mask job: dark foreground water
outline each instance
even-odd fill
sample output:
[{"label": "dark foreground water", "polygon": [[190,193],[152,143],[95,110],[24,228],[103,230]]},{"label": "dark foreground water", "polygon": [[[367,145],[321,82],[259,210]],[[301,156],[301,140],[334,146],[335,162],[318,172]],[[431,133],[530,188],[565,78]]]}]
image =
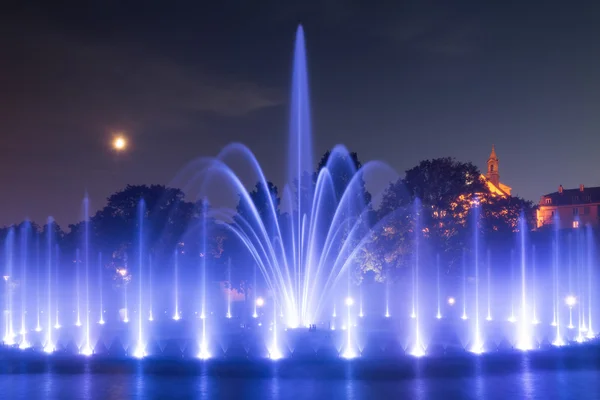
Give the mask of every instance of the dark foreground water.
[{"label": "dark foreground water", "polygon": [[268,361],[213,361],[203,362],[179,360],[116,360],[74,357],[5,355],[0,358],[0,398],[19,399],[246,399],[470,399],[600,399],[600,350],[595,347],[539,352],[525,354],[517,353],[476,356],[459,355],[415,360],[407,357],[397,360],[356,360],[348,362],[341,360],[285,360],[275,363]]}]

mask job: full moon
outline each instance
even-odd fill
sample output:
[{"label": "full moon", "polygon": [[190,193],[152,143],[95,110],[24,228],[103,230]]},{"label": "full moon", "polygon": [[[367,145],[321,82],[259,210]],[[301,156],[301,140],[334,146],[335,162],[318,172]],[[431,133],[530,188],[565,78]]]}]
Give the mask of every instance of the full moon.
[{"label": "full moon", "polygon": [[117,136],[113,141],[113,148],[118,151],[121,151],[125,149],[127,145],[126,139],[122,136]]}]

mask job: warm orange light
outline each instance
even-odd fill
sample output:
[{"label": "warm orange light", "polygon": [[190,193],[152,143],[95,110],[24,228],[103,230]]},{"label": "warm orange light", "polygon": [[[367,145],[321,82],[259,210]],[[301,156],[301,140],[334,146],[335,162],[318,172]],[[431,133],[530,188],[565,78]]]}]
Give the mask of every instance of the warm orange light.
[{"label": "warm orange light", "polygon": [[114,149],[118,151],[123,151],[127,146],[127,142],[125,137],[123,136],[119,136],[115,137],[112,144]]}]

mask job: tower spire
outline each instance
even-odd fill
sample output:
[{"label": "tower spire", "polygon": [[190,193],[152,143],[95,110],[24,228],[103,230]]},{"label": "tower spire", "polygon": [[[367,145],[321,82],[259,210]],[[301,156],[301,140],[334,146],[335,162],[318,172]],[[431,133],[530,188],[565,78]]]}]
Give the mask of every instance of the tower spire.
[{"label": "tower spire", "polygon": [[496,159],[497,161],[497,156],[495,150],[495,146],[496,145],[492,144],[492,148],[491,153],[489,157],[489,159]]},{"label": "tower spire", "polygon": [[495,145],[492,145],[492,149],[489,157],[487,163],[487,177],[490,181],[494,185],[499,188],[500,183],[499,166],[499,160],[496,154]]}]

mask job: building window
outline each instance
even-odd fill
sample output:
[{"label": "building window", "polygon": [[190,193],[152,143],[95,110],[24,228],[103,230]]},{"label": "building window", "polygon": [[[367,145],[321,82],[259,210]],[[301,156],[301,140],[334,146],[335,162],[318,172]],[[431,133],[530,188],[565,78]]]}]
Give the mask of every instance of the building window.
[{"label": "building window", "polygon": [[579,214],[579,208],[575,207],[574,209],[573,207],[573,214],[574,216],[578,216]]},{"label": "building window", "polygon": [[553,210],[551,213],[552,218],[553,217],[555,216],[555,212]]},{"label": "building window", "polygon": [[551,198],[546,198],[545,201],[546,204],[549,205],[552,203]]},{"label": "building window", "polygon": [[586,206],[585,208],[584,206],[584,215],[589,215],[590,213],[590,207]]},{"label": "building window", "polygon": [[573,196],[572,198],[573,202],[575,202],[579,201],[579,196]]},{"label": "building window", "polygon": [[494,164],[490,165],[490,172],[494,172],[494,165],[492,165]]},{"label": "building window", "polygon": [[579,228],[579,221],[573,221],[573,225],[572,223],[573,228]]},{"label": "building window", "polygon": [[591,197],[590,195],[586,195],[585,197],[584,195],[584,201],[590,202],[591,201]]}]

